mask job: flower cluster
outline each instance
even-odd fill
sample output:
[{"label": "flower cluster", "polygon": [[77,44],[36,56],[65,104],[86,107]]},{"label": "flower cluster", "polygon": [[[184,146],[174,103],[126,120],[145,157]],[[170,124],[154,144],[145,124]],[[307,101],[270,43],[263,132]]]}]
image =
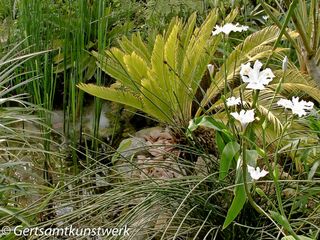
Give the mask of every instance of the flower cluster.
[{"label": "flower cluster", "polygon": [[[256,60],[252,69],[250,62],[241,65],[240,74],[241,77],[244,82],[249,84],[245,87],[249,89],[260,90],[265,89],[265,85],[272,81],[275,76],[270,68],[261,71],[262,63],[258,60]],[[241,110],[240,113],[232,112],[231,115],[243,125],[241,126],[246,126],[248,123],[253,122],[255,118],[254,115],[254,110]],[[241,102],[240,98],[231,97],[227,99],[227,106],[234,106],[240,104]]]},{"label": "flower cluster", "polygon": [[[248,83],[246,89],[261,90],[265,89],[265,86],[271,82],[275,76],[270,68],[267,68],[261,71],[262,63],[258,60],[256,60],[252,68],[250,62],[241,65],[240,75],[244,83]],[[311,101],[307,102],[303,100],[299,101],[299,97],[292,97],[292,100],[280,99],[277,103],[278,105],[292,110],[292,113],[297,115],[301,117],[307,114],[307,111],[312,109],[314,105]],[[231,115],[237,120],[244,126],[245,126],[249,123],[254,121],[254,110],[241,110],[240,113],[232,112]],[[241,99],[233,96],[227,99],[226,103],[228,107],[235,106],[241,104]],[[283,65],[282,68],[284,72],[287,69],[288,59],[286,56],[283,61]]]},{"label": "flower cluster", "polygon": [[[252,68],[250,62],[241,65],[240,73],[241,79],[242,77],[243,82],[248,83],[246,87],[247,89],[261,90],[265,89],[265,85],[272,81],[275,76],[269,67],[264,70],[261,70],[262,64],[259,60],[256,60]],[[255,118],[254,115],[254,110],[241,110],[240,113],[232,112],[231,115],[243,125],[241,126],[246,126],[248,123],[253,122]],[[227,99],[227,105],[228,107],[232,106],[239,105],[241,102],[240,98],[235,98],[233,96]]]}]

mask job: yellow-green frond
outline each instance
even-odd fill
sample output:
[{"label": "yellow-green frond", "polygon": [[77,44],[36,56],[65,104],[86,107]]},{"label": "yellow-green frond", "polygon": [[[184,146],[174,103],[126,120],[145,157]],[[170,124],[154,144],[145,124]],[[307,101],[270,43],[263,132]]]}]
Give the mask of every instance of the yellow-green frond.
[{"label": "yellow-green frond", "polygon": [[126,90],[122,90],[104,87],[91,84],[86,84],[80,83],[78,86],[80,89],[92,95],[105,100],[113,101],[118,103],[127,105],[132,107],[143,111],[145,110],[142,103],[141,99],[139,99],[139,97],[133,95],[130,91]]}]

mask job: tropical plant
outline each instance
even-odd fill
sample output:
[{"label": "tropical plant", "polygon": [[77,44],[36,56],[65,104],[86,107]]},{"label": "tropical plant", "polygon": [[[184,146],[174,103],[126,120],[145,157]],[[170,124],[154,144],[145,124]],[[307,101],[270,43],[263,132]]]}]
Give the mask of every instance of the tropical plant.
[{"label": "tropical plant", "polygon": [[[213,54],[217,47],[221,37],[211,38],[211,32],[217,20],[217,11],[213,10],[208,16],[204,23],[199,28],[195,28],[196,18],[196,13],[189,18],[187,25],[183,26],[182,21],[174,18],[164,35],[158,35],[153,45],[152,49],[143,42],[139,34],[134,34],[131,40],[124,38],[119,42],[120,48],[113,48],[107,52],[107,60],[95,53],[99,61],[99,65],[102,69],[118,81],[118,83],[109,88],[92,85],[79,84],[79,88],[89,93],[104,99],[114,101],[131,106],[148,114],[161,122],[186,126],[191,118],[192,104],[201,81]],[[235,10],[226,21],[232,21],[236,14]]]},{"label": "tropical plant", "polygon": [[[102,102],[98,99],[93,100],[84,98],[83,92],[78,90],[76,86],[79,82],[94,81],[98,84],[104,84],[109,81],[97,67],[94,58],[90,53],[93,49],[101,53],[120,34],[126,34],[131,30],[133,25],[131,19],[136,7],[130,9],[128,3],[126,9],[119,8],[110,1],[101,0],[97,1],[71,1],[67,4],[63,1],[50,1],[46,0],[39,2],[26,0],[22,0],[17,3],[18,12],[17,25],[18,30],[14,39],[28,38],[23,44],[31,53],[35,52],[50,49],[46,54],[40,55],[30,61],[24,62],[24,68],[27,73],[26,77],[16,78],[15,83],[17,84],[27,78],[42,76],[38,81],[34,81],[19,88],[19,93],[29,92],[32,102],[41,106],[48,111],[38,111],[37,114],[44,119],[47,125],[52,125],[52,114],[48,112],[54,110],[63,110],[63,124],[61,128],[64,134],[72,144],[74,148],[70,152],[75,166],[78,166],[76,148],[89,138],[93,139],[91,146],[97,150],[98,146],[96,139],[102,138],[99,131],[100,121],[104,116]],[[92,114],[94,119],[90,119],[90,129],[94,130],[89,132],[91,136],[83,137],[82,132],[86,132],[86,117],[84,107],[89,104],[94,101]]]},{"label": "tropical plant", "polygon": [[[158,120],[173,125],[177,123],[181,126],[186,126],[192,117],[192,105],[197,105],[196,117],[203,113],[222,113],[219,109],[223,108],[223,101],[219,99],[228,89],[239,94],[243,84],[237,78],[241,64],[258,59],[267,58],[273,54],[280,60],[285,49],[279,48],[275,49],[271,44],[281,37],[277,27],[271,26],[250,35],[227,56],[217,72],[212,78],[212,82],[206,93],[200,86],[206,71],[206,66],[210,63],[219,43],[223,38],[226,46],[228,40],[225,36],[210,36],[216,19],[214,10],[208,17],[204,24],[192,34],[195,22],[195,14],[190,18],[188,23],[182,31],[181,21],[174,19],[164,36],[159,35],[154,43],[152,51],[141,39],[139,34],[134,34],[131,40],[124,38],[119,42],[120,48],[113,48],[107,52],[107,58],[95,53],[101,68],[119,82],[108,88],[91,85],[80,84],[79,87],[89,93],[102,98],[128,105],[141,110]],[[277,71],[274,85],[262,93],[260,111],[272,122],[277,133],[281,128],[281,123],[273,113],[267,110],[279,80],[283,77],[283,71]],[[298,88],[317,99],[312,82],[305,86],[305,76],[293,67],[288,70],[283,85],[283,94],[287,88],[295,86],[299,82],[302,86]],[[198,103],[195,97],[197,91],[202,92],[203,98]],[[234,11],[225,22],[233,19],[236,13]],[[246,90],[245,95],[250,96],[251,92]],[[226,120],[226,114],[219,117]],[[294,83],[287,83],[287,79]],[[277,107],[273,105],[272,111]]]},{"label": "tropical plant", "polygon": [[[317,187],[318,179],[311,180],[303,180],[301,176],[295,176],[292,167],[289,173],[281,172],[281,176],[287,173],[290,177],[281,178],[278,183],[283,191],[281,195],[289,221],[287,222],[275,211],[278,205],[273,186],[275,182],[266,181],[248,182],[252,190],[251,194],[257,204],[275,219],[273,223],[265,216],[253,211],[246,201],[237,202],[237,206],[244,204],[242,209],[235,221],[229,222],[230,226],[222,230],[228,207],[230,206],[233,193],[243,187],[240,178],[234,185],[234,176],[241,176],[241,171],[220,172],[216,171],[217,167],[221,162],[231,161],[230,166],[235,165],[240,151],[233,147],[236,140],[227,127],[212,118],[204,117],[196,120],[195,124],[199,125],[214,126],[229,143],[224,151],[222,159],[215,159],[211,156],[199,153],[199,149],[181,145],[181,149],[197,156],[200,160],[195,164],[189,164],[187,160],[180,158],[177,165],[178,169],[188,169],[192,171],[192,175],[179,175],[179,177],[171,178],[152,177],[144,174],[153,168],[171,171],[177,166],[170,166],[156,162],[150,162],[144,165],[134,165],[134,170],[129,170],[126,175],[136,172],[141,174],[132,174],[136,176],[123,181],[123,175],[112,172],[112,168],[93,158],[87,169],[66,181],[66,185],[61,185],[52,191],[52,199],[56,204],[52,207],[52,211],[63,212],[54,218],[35,224],[39,227],[48,227],[54,225],[65,227],[72,225],[90,227],[122,227],[127,226],[129,230],[129,239],[152,239],[157,238],[170,239],[174,238],[217,239],[246,239],[248,235],[256,239],[274,239],[282,234],[290,235],[280,227],[288,227],[289,223],[293,231],[300,235],[308,236],[317,239],[318,220],[319,214],[317,210],[319,189]],[[247,150],[251,165],[261,163],[261,159],[255,150]],[[114,156],[114,151],[107,151],[102,154],[103,159]],[[129,156],[123,160],[132,164],[132,157]],[[85,239],[85,236],[79,236],[78,239]],[[315,206],[315,208],[310,208],[306,206]],[[45,235],[38,238],[45,239]],[[140,151],[146,151],[143,147]],[[81,181],[79,185],[74,183]],[[269,172],[268,177],[273,173]],[[139,151],[137,147],[134,151]]]},{"label": "tropical plant", "polygon": [[[318,1],[282,1],[226,0],[157,0],[139,1],[133,0],[63,1],[8,0],[0,2],[0,33],[6,33],[1,36],[0,71],[0,225],[44,228],[59,227],[97,228],[129,227],[129,239],[302,239],[319,239],[319,145],[320,117],[317,111],[320,101],[317,83],[317,65],[313,71],[309,64],[318,65]],[[106,142],[96,137],[107,129],[99,130],[99,115],[106,113],[108,118],[103,118],[101,126],[109,126],[109,115],[115,115],[114,106],[104,105],[99,98],[127,105],[132,114],[132,107],[141,111],[165,125],[140,131],[125,141],[114,151],[115,139]],[[72,151],[73,163],[61,151],[63,138],[51,128],[54,121],[50,110],[58,108],[65,121],[58,122],[72,143],[63,145],[67,151]],[[98,97],[92,104],[78,85],[82,89]],[[95,137],[88,140],[83,133],[93,127]],[[25,41],[17,46],[8,44],[26,37]],[[4,236],[0,239],[16,239],[13,233]],[[297,56],[287,48],[291,44],[297,51]],[[300,71],[295,65],[297,58],[300,62]],[[146,123],[138,122],[140,128],[146,127]],[[49,237],[44,235],[36,237],[43,240]],[[113,238],[109,236],[98,236],[103,239]],[[180,134],[172,134],[176,127]],[[283,60],[286,54],[291,61]],[[78,240],[89,236],[77,236]],[[269,26],[272,21],[278,26]],[[50,51],[33,53],[45,49]],[[25,49],[18,51],[22,45]]]}]

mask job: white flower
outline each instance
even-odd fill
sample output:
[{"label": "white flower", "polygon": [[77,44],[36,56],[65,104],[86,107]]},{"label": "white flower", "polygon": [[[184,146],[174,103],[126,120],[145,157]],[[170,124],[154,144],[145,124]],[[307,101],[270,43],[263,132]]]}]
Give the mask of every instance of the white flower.
[{"label": "white flower", "polygon": [[214,72],[214,65],[210,64],[209,65],[208,63],[207,68],[209,72],[210,76],[212,76]]},{"label": "white flower", "polygon": [[288,58],[289,57],[285,56],[282,63],[282,69],[284,72],[287,68],[288,62]]},{"label": "white flower", "polygon": [[233,96],[229,98],[226,100],[226,103],[228,107],[239,105],[241,102],[240,98],[236,98]]},{"label": "white flower", "polygon": [[285,99],[280,99],[277,103],[278,106],[281,106],[285,108],[290,108],[290,110],[293,106],[292,101]]},{"label": "white flower", "polygon": [[254,121],[254,109],[246,111],[245,110],[241,110],[240,113],[240,114],[236,112],[229,113],[237,120],[241,122],[240,123],[244,126],[245,126],[249,123]]},{"label": "white flower", "polygon": [[227,23],[226,25],[220,26],[216,25],[215,30],[211,32],[213,36],[220,34],[222,32],[227,35],[229,35],[231,31],[235,32],[239,32],[246,31],[250,28],[247,26],[243,26],[238,24],[240,23],[236,23],[235,25],[231,23]]},{"label": "white flower", "polygon": [[261,17],[266,21],[268,20],[269,16],[268,15],[265,15]]},{"label": "white flower", "polygon": [[265,85],[272,81],[275,76],[271,70],[270,68],[266,68],[265,70],[261,71],[262,63],[258,60],[256,60],[254,64],[253,68],[251,68],[251,64],[249,61],[247,64],[243,64],[241,65],[240,74],[243,81],[243,82],[248,83],[247,88],[250,89],[258,89],[260,90],[265,89]]},{"label": "white flower", "polygon": [[248,165],[247,168],[248,166],[248,172],[249,172],[252,179],[257,180],[262,177],[266,176],[269,172],[263,169],[261,172],[259,167],[254,168],[254,167]]},{"label": "white flower", "polygon": [[313,102],[307,102],[303,100],[299,101],[299,97],[292,97],[292,101],[285,99],[281,99],[277,102],[278,106],[282,106],[282,107],[291,109],[293,114],[295,114],[299,116],[299,117],[303,116],[307,114],[306,110],[310,110],[313,108],[314,104]]}]

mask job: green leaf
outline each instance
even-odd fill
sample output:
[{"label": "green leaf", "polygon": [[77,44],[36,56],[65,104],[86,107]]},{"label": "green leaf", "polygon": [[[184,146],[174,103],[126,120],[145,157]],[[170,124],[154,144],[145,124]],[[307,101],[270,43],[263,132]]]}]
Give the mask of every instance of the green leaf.
[{"label": "green leaf", "polygon": [[308,174],[308,180],[312,180],[312,179],[315,174],[317,170],[320,165],[320,160],[319,160],[315,162],[314,163],[310,170]]},{"label": "green leaf", "polygon": [[226,176],[231,165],[232,161],[234,158],[238,153],[240,149],[240,145],[236,142],[233,141],[228,143],[223,150],[220,163],[219,176],[219,180],[223,180]]},{"label": "green leaf", "polygon": [[257,165],[258,153],[256,150],[246,150],[246,154],[247,162],[248,165],[256,167],[255,166]]},{"label": "green leaf", "polygon": [[188,21],[188,25],[187,23],[185,27],[184,26],[182,40],[184,48],[187,48],[189,42],[191,38],[193,32],[197,17],[196,13],[194,13],[189,17]]},{"label": "green leaf", "polygon": [[242,209],[246,201],[246,195],[244,187],[244,185],[239,185],[241,186],[237,186],[235,191],[235,195],[231,205],[229,209],[228,208],[227,216],[223,225],[223,229],[224,229],[229,226],[232,221],[236,218]]},{"label": "green leaf", "polygon": [[289,232],[293,232],[293,231],[289,222],[285,216],[283,216],[279,213],[274,211],[270,211],[270,214],[273,219],[286,230]]},{"label": "green leaf", "polygon": [[140,110],[144,111],[144,109],[140,99],[132,95],[130,92],[121,90],[104,87],[98,86],[91,84],[86,84],[80,83],[78,86],[80,89],[94,96],[107,100],[116,102],[130,106]]},{"label": "green leaf", "polygon": [[222,154],[224,147],[225,149],[225,145],[226,145],[221,133],[217,131],[215,135],[216,140],[216,144],[218,148],[219,153]]},{"label": "green leaf", "polygon": [[125,55],[124,57],[124,61],[126,65],[128,72],[128,73],[131,77],[132,80],[136,83],[138,87],[141,85],[141,80],[147,76],[148,67],[146,62],[138,55],[134,52],[130,55]]},{"label": "green leaf", "polygon": [[132,144],[132,140],[130,139],[126,139],[122,141],[119,146],[117,150],[117,151],[112,158],[111,162],[112,162],[114,165],[116,161],[119,157],[121,153],[129,148]]},{"label": "green leaf", "polygon": [[[296,240],[293,236],[289,235],[291,236],[286,236],[280,239],[283,240]],[[299,239],[302,240],[316,240],[314,239],[300,235],[298,235]]]},{"label": "green leaf", "polygon": [[20,209],[10,208],[11,209],[3,207],[0,206],[0,213],[3,213],[7,215],[7,216],[11,216],[17,219],[27,226],[30,226],[30,224],[20,215],[17,213],[21,210]]},{"label": "green leaf", "polygon": [[91,79],[94,75],[96,71],[97,67],[94,57],[93,59],[93,56],[87,67],[86,73],[84,77],[84,81],[87,81]]},{"label": "green leaf", "polygon": [[200,116],[202,117],[197,117],[193,119],[189,122],[188,131],[188,132],[192,132],[196,130],[199,126],[210,128],[221,132],[225,135],[228,135],[228,137],[231,137],[230,139],[232,139],[232,138],[232,134],[228,131],[226,126],[221,122],[216,120],[209,116]]},{"label": "green leaf", "polygon": [[214,129],[218,131],[223,131],[221,130],[226,128],[226,127],[222,122],[218,121],[217,121],[213,118],[209,116],[200,116],[202,117],[195,118],[194,121],[195,126],[197,127],[201,126],[210,128]]},{"label": "green leaf", "polygon": [[[245,189],[243,184],[243,179],[242,164],[238,164],[237,163],[238,167],[236,170],[236,182],[237,186],[235,188],[234,195],[235,195],[231,205],[228,211],[227,216],[224,223],[223,228],[224,229],[236,218],[241,211],[246,201],[246,196]],[[256,162],[258,157],[258,154],[256,150],[246,150],[246,155],[247,163],[252,166],[256,166]],[[251,177],[247,173],[247,181],[251,181]],[[249,191],[251,187],[249,184]],[[237,185],[240,184],[242,185]]]}]

